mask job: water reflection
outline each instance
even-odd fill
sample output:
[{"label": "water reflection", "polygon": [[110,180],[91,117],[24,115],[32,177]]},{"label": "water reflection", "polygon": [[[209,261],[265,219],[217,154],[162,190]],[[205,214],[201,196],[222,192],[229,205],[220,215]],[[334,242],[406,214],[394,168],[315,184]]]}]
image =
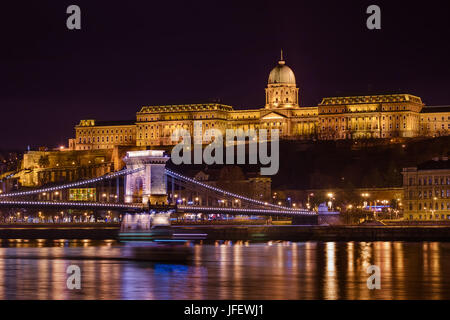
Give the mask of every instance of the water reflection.
[{"label": "water reflection", "polygon": [[[127,255],[127,247],[111,242],[75,241],[41,241],[3,241],[0,250],[0,299],[450,299],[450,275],[444,271],[450,268],[450,243],[428,242],[419,243],[385,242],[311,242],[302,243],[276,242],[258,244],[222,242],[210,244],[192,244],[194,261],[189,264],[176,264],[141,262],[115,259]],[[82,290],[69,290],[66,286],[66,268],[72,264],[79,265],[82,271]],[[374,263],[381,268],[381,290],[369,290],[366,283],[368,277],[367,268]]]}]

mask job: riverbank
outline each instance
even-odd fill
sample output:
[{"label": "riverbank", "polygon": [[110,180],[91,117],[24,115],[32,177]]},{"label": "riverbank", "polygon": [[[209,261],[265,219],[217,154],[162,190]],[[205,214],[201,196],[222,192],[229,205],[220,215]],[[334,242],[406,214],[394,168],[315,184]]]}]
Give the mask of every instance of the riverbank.
[{"label": "riverbank", "polygon": [[[227,240],[260,241],[273,241],[277,240],[286,241],[450,241],[450,226],[290,226],[261,225],[257,226],[250,225],[246,226],[195,225],[197,226],[173,226],[174,231],[178,234],[206,234],[205,241]],[[95,224],[24,224],[0,225],[0,239],[87,239],[96,240],[117,239],[120,225],[116,223],[97,223]]]},{"label": "riverbank", "polygon": [[280,240],[285,241],[450,241],[450,226],[246,226],[242,227],[238,226],[231,227],[213,226],[202,226],[190,227],[185,226],[181,227],[174,227],[178,233],[207,233],[207,240],[237,240],[260,241]]},{"label": "riverbank", "polygon": [[36,224],[27,224],[0,224],[0,239],[47,239],[51,240],[56,239],[82,239],[99,240],[116,239],[120,228],[120,223],[87,223],[65,224],[54,224],[50,223]]}]

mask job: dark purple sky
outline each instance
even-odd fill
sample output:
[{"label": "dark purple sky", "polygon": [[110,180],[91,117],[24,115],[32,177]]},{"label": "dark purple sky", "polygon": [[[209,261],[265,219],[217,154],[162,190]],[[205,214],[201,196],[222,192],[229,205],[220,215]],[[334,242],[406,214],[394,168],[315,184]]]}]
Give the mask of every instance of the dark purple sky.
[{"label": "dark purple sky", "polygon": [[[427,105],[450,104],[450,27],[447,1],[422,1],[415,4],[410,1],[258,1],[45,1],[19,1],[2,4],[0,23],[0,105],[1,109],[0,148],[25,149],[28,144],[34,147],[42,145],[57,146],[73,135],[73,127],[81,119],[124,120],[133,118],[142,105],[210,102],[219,99],[223,103],[232,105],[237,109],[262,107],[264,102],[264,90],[269,72],[278,60],[280,48],[284,50],[286,62],[295,71],[302,106],[316,105],[324,96],[405,92],[420,95]],[[366,28],[366,7],[371,4],[379,4],[382,11],[382,30],[371,31]],[[82,31],[66,30],[66,8],[71,4],[80,5],[82,12]]]}]

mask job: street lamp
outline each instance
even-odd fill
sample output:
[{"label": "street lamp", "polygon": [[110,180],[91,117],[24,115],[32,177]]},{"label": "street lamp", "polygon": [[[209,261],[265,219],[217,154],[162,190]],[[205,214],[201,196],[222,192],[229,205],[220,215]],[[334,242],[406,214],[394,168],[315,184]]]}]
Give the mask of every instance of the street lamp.
[{"label": "street lamp", "polygon": [[314,193],[309,193],[307,199],[307,207],[309,210],[311,205],[310,204],[310,197],[314,197]]},{"label": "street lamp", "polygon": [[363,202],[363,208],[366,207],[367,207],[367,198],[369,197],[369,193],[362,193],[361,195],[365,200]]},{"label": "street lamp", "polygon": [[334,198],[334,194],[330,192],[327,194],[327,195],[329,199],[328,204],[329,209],[331,209],[333,204],[332,201]]}]

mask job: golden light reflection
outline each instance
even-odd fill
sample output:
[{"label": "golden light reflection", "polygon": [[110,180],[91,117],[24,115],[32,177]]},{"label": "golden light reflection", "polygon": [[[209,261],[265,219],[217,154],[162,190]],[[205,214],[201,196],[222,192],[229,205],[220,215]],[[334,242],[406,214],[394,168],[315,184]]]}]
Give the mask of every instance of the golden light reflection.
[{"label": "golden light reflection", "polygon": [[235,289],[234,291],[234,295],[233,299],[245,299],[245,295],[242,290],[241,282],[243,277],[243,270],[244,266],[242,254],[243,254],[242,245],[238,242],[237,244],[233,246],[233,280]]},{"label": "golden light reflection", "polygon": [[5,298],[5,276],[6,278],[5,271],[5,260],[3,257],[5,249],[4,248],[0,248],[0,300],[4,300]]},{"label": "golden light reflection", "polygon": [[[401,277],[406,273],[405,267],[404,246],[404,242],[394,242],[393,245],[393,274]],[[394,281],[393,285],[393,289],[396,292],[395,297],[397,299],[401,299],[402,297],[401,295],[404,291],[406,287],[405,281],[401,281],[402,280]]]},{"label": "golden light reflection", "polygon": [[[450,263],[450,244],[437,242],[417,243],[393,242],[329,242],[325,243],[309,242],[303,243],[273,242],[272,246],[238,241],[234,244],[228,242],[223,245],[193,245],[195,263],[187,265],[145,263],[130,261],[116,261],[110,259],[124,254],[124,247],[106,244],[99,246],[92,242],[88,248],[83,241],[71,242],[58,240],[45,243],[41,241],[17,242],[3,242],[10,248],[0,248],[0,299],[22,298],[33,299],[236,299],[450,299],[450,292],[446,286],[449,282],[446,271]],[[66,286],[67,275],[66,270],[70,264],[79,265],[82,271],[82,291],[68,290]],[[366,283],[368,278],[367,267],[374,264],[380,266],[382,279],[380,290],[369,290]],[[43,243],[48,247],[37,247]]]},{"label": "golden light reflection", "polygon": [[305,264],[304,262],[305,272],[305,284],[306,292],[311,294],[305,297],[308,299],[316,299],[318,296],[313,294],[315,283],[314,279],[316,278],[317,268],[317,258],[315,253],[317,252],[317,242],[306,242],[303,250],[305,258]]},{"label": "golden light reflection", "polygon": [[[219,274],[220,282],[223,283],[227,283],[229,280],[229,270],[227,262],[228,257],[227,252],[228,254],[228,249],[226,245],[220,245],[219,248]],[[229,291],[225,286],[223,289],[224,290],[220,290],[219,295],[219,299],[232,299],[232,297]]]},{"label": "golden light reflection", "polygon": [[359,256],[357,260],[358,267],[358,279],[359,285],[357,293],[357,299],[361,299],[365,300],[370,299],[371,290],[367,289],[367,280],[369,276],[367,272],[367,268],[372,265],[375,258],[372,254],[372,243],[366,242],[360,242],[359,245]]},{"label": "golden light reflection", "polygon": [[336,242],[327,242],[325,246],[326,268],[324,283],[324,295],[325,299],[337,299],[338,297],[337,287],[336,264],[336,259],[335,255],[336,249]]},{"label": "golden light reflection", "polygon": [[[347,278],[347,288],[354,288],[355,286],[356,281],[355,272],[355,247],[353,242],[349,242],[346,244],[347,258],[347,272],[346,270]],[[348,290],[348,294],[346,298],[351,299],[355,299],[356,294],[355,290]]]}]

